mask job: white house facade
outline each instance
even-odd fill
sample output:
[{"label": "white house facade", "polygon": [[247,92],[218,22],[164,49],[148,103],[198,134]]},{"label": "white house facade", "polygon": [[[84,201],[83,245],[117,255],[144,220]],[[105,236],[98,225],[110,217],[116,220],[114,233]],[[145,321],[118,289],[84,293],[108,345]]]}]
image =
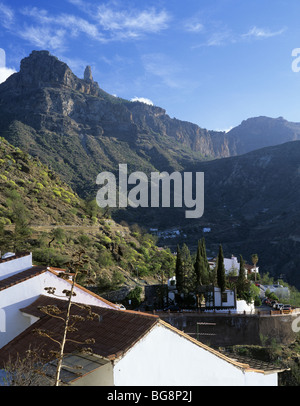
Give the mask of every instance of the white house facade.
[{"label": "white house facade", "polygon": [[[256,371],[243,364],[236,363],[226,357],[222,357],[220,353],[209,348],[192,339],[166,323],[160,322],[119,360],[115,360],[113,371],[113,384],[117,386],[137,385],[164,386],[267,386],[277,386],[277,373],[266,374],[262,371]],[[134,360],[139,360],[138,364]]]},{"label": "white house facade", "polygon": [[[44,287],[52,287],[56,288],[56,294],[61,295],[62,300],[67,298],[62,292],[65,289],[70,290],[70,281],[58,277],[58,272],[49,267],[33,266],[31,252],[20,256],[12,256],[4,260],[0,260],[0,348],[10,341],[33,323],[36,319],[29,315],[25,315],[19,311],[33,302],[41,295],[48,295]],[[77,294],[72,301],[92,305],[101,306],[111,308],[116,308],[115,305],[109,302],[76,284],[74,292]]]},{"label": "white house facade", "polygon": [[[255,369],[248,364],[238,362],[219,352],[205,345],[162,320],[157,316],[131,311],[121,311],[100,307],[91,308],[102,317],[98,319],[86,321],[80,328],[80,336],[83,340],[91,336],[96,340],[92,345],[93,354],[83,355],[77,351],[72,351],[71,346],[66,350],[68,354],[64,359],[61,377],[63,385],[80,386],[148,386],[152,387],[165,386],[175,387],[184,386],[277,386],[279,369]],[[55,344],[50,340],[38,338],[33,334],[33,330],[41,327],[48,332],[50,327],[55,331],[55,320],[47,315],[39,318],[36,304],[48,302],[46,297],[40,297],[35,303],[21,310],[36,316],[36,322],[0,350],[0,368],[12,354],[17,352],[22,355],[28,347],[35,348],[37,344],[47,351],[55,349]],[[74,365],[83,365],[81,377],[71,370]],[[49,363],[47,369],[50,377],[54,375],[55,363]],[[6,375],[2,368],[2,376]]]},{"label": "white house facade", "polygon": [[[229,274],[233,273],[234,275],[238,275],[239,273],[240,268],[240,264],[237,258],[233,255],[232,254],[231,258],[224,258],[224,262],[225,274]],[[257,273],[259,273],[259,267],[253,265],[245,264],[245,276],[247,277],[248,274]],[[210,264],[211,268],[215,268],[215,259],[214,261],[210,261]]]},{"label": "white house facade", "polygon": [[[75,365],[82,363],[84,367],[82,376],[72,375],[69,369],[65,371],[65,385],[103,386],[190,386],[277,386],[279,370],[259,370],[251,368],[248,364],[240,363],[205,345],[162,320],[157,316],[139,312],[124,310],[76,284],[73,302],[89,304],[97,315],[96,319],[86,319],[82,325],[68,336],[71,340],[67,344],[64,364]],[[13,256],[0,261],[0,329],[0,369],[3,377],[5,363],[12,356],[25,354],[28,349],[41,347],[49,354],[56,349],[54,341],[33,334],[35,329],[51,331],[61,337],[61,321],[44,314],[39,310],[42,305],[55,303],[64,312],[67,305],[66,298],[63,294],[60,300],[49,296],[44,287],[55,287],[57,294],[70,289],[70,281],[61,278],[57,275],[61,270],[40,266],[33,266],[31,254],[26,253],[19,257]],[[83,341],[93,338],[92,355],[80,355],[71,334]],[[82,315],[83,309],[72,306],[74,314]]]}]

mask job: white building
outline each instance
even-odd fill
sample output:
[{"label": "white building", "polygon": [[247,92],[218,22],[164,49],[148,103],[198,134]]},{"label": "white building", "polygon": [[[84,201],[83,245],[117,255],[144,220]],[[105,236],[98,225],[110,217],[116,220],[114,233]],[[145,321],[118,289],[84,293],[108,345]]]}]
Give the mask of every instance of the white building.
[{"label": "white building", "polygon": [[[67,366],[62,371],[61,378],[65,385],[84,386],[173,386],[277,386],[279,370],[271,370],[255,369],[248,364],[238,362],[205,345],[163,321],[157,316],[131,311],[120,311],[102,307],[93,306],[92,310],[98,314],[100,318],[84,321],[81,326],[77,323],[78,333],[74,332],[70,333],[70,339],[74,333],[82,339],[95,338],[95,343],[91,345],[94,355],[83,355],[75,351],[74,345],[70,342],[65,350],[68,354],[62,363]],[[47,331],[60,331],[56,326],[57,321],[49,316],[40,317],[38,306],[47,303],[49,299],[41,296],[32,304],[20,310],[25,314],[30,315],[36,320],[30,327],[0,350],[0,367],[11,356],[17,352],[22,356],[28,347],[43,346],[45,352],[55,349],[53,341],[33,335],[33,330],[40,328]],[[83,366],[82,375],[78,376],[70,367],[78,364]],[[55,366],[50,363],[48,371],[52,377]],[[74,306],[74,311],[78,314],[83,311]],[[56,305],[63,308],[62,302]]]},{"label": "white building", "polygon": [[[34,266],[32,263],[32,253],[24,253],[17,255],[13,254],[5,258],[0,259],[0,348],[11,340],[31,325],[32,321],[31,317],[20,312],[20,308],[26,307],[35,301],[41,295],[48,295],[44,287],[52,287],[56,288],[56,293],[66,299],[62,292],[65,289],[70,290],[70,281],[63,279],[58,276],[62,270],[43,266]],[[115,305],[96,295],[76,283],[75,290],[76,295],[72,301],[111,308],[117,308]]]},{"label": "white building", "polygon": [[212,286],[210,291],[206,293],[205,298],[206,296],[206,308],[217,308],[236,309],[237,303],[236,296],[236,292],[232,290],[227,289],[223,292],[222,293],[220,288],[214,286],[213,288]]},{"label": "white building", "polygon": [[[224,258],[224,266],[226,275],[230,274],[228,273],[233,273],[234,275],[238,275],[239,273],[240,268],[240,264],[237,258],[233,254],[231,258]],[[247,276],[248,274],[255,273],[259,273],[259,267],[253,265],[245,264],[245,275]],[[216,260],[214,260],[209,262],[211,268],[215,268]]]},{"label": "white building", "polygon": [[240,267],[240,264],[235,256],[230,257],[232,258],[224,258],[224,263],[225,273],[227,274],[230,272],[234,272],[238,275]]}]

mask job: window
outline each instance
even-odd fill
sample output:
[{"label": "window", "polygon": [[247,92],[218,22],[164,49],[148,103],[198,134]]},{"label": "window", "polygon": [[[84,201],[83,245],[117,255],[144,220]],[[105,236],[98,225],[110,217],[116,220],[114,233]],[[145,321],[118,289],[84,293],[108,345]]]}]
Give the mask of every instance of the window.
[{"label": "window", "polygon": [[223,303],[226,302],[227,302],[227,292],[223,292],[222,295],[222,299],[221,299]]}]

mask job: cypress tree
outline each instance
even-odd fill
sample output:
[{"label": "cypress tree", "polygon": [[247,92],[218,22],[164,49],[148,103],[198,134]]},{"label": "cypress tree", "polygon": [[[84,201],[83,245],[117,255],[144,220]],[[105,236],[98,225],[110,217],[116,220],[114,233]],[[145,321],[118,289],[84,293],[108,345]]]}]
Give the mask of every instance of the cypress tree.
[{"label": "cypress tree", "polygon": [[201,254],[201,246],[200,241],[198,241],[198,245],[195,263],[194,264],[194,269],[196,280],[196,289],[197,291],[198,287],[202,285],[201,270],[202,272],[203,262]]},{"label": "cypress tree", "polygon": [[217,285],[221,290],[221,292],[224,292],[226,288],[225,271],[224,262],[224,258],[222,246],[221,244],[219,247],[219,250],[217,262]]},{"label": "cypress tree", "polygon": [[176,266],[175,270],[176,280],[176,287],[178,291],[179,294],[183,292],[184,284],[184,276],[182,259],[181,255],[181,251],[179,245],[177,245],[177,249]]},{"label": "cypress tree", "polygon": [[193,264],[191,256],[190,251],[187,245],[184,243],[181,249],[181,255],[183,274],[183,291],[186,295],[187,294],[191,292],[194,291],[195,281],[195,279],[193,269]]},{"label": "cypress tree", "polygon": [[211,272],[209,264],[207,257],[206,250],[205,238],[203,237],[201,241],[201,250],[203,261],[203,276],[202,283],[206,285],[210,283],[210,278],[211,280],[210,274]]},{"label": "cypress tree", "polygon": [[208,266],[207,254],[206,253],[206,248],[205,239],[204,236],[201,240],[201,254],[205,262]]},{"label": "cypress tree", "polygon": [[248,282],[246,278],[245,271],[245,264],[242,255],[240,255],[240,266],[239,273],[237,281],[237,287],[236,285],[237,290],[237,294],[238,298],[248,300],[249,292],[249,286]]}]

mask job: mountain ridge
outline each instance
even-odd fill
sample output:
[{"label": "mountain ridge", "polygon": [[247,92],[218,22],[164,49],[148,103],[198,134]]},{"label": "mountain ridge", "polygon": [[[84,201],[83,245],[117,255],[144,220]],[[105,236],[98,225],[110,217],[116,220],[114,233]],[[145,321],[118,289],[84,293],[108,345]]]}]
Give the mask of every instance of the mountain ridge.
[{"label": "mountain ridge", "polygon": [[[205,201],[204,216],[193,223],[185,223],[185,233],[191,247],[203,235],[202,228],[207,227],[213,230],[205,236],[212,251],[222,242],[228,255],[238,250],[247,255],[258,252],[264,270],[279,275],[281,270],[300,286],[299,272],[295,270],[300,258],[298,227],[299,177],[299,151],[300,124],[289,122],[280,117],[276,119],[262,116],[245,120],[238,126],[226,133],[206,130],[192,123],[170,118],[163,108],[117,98],[105,92],[92,78],[92,74],[89,70],[84,79],[77,78],[65,64],[45,51],[35,51],[21,62],[21,69],[0,85],[0,134],[12,144],[39,159],[60,175],[65,182],[81,197],[91,196],[95,199],[97,188],[95,183],[97,174],[102,171],[117,172],[119,163],[128,163],[128,172],[141,171],[147,174],[153,171],[205,171]],[[158,223],[163,227],[181,227],[185,217],[174,210],[160,212],[150,208],[145,213],[136,209],[123,211],[117,214],[149,227]],[[162,244],[173,245],[168,241],[161,241]],[[49,68],[43,71],[46,61]]]},{"label": "mountain ridge", "polygon": [[[93,81],[91,70],[85,80],[77,77],[66,64],[46,51],[34,51],[20,62],[20,71],[10,76],[4,83],[0,84],[0,132],[9,142],[34,156],[38,157],[62,176],[81,197],[95,194],[95,182],[97,174],[105,169],[115,173],[119,163],[127,163],[131,171],[141,170],[147,173],[154,171],[182,171],[191,163],[237,155],[265,146],[262,140],[266,139],[272,143],[272,133],[280,124],[282,136],[279,141],[282,142],[300,138],[300,124],[290,123],[276,119],[263,118],[273,124],[260,129],[261,125],[256,125],[257,119],[252,119],[250,139],[248,135],[249,121],[247,120],[227,133],[207,130],[187,121],[182,121],[168,116],[163,108],[139,102],[133,102],[110,95],[100,88],[97,82]],[[253,145],[252,133],[256,133],[256,141]],[[267,137],[266,130],[271,131]]]}]

